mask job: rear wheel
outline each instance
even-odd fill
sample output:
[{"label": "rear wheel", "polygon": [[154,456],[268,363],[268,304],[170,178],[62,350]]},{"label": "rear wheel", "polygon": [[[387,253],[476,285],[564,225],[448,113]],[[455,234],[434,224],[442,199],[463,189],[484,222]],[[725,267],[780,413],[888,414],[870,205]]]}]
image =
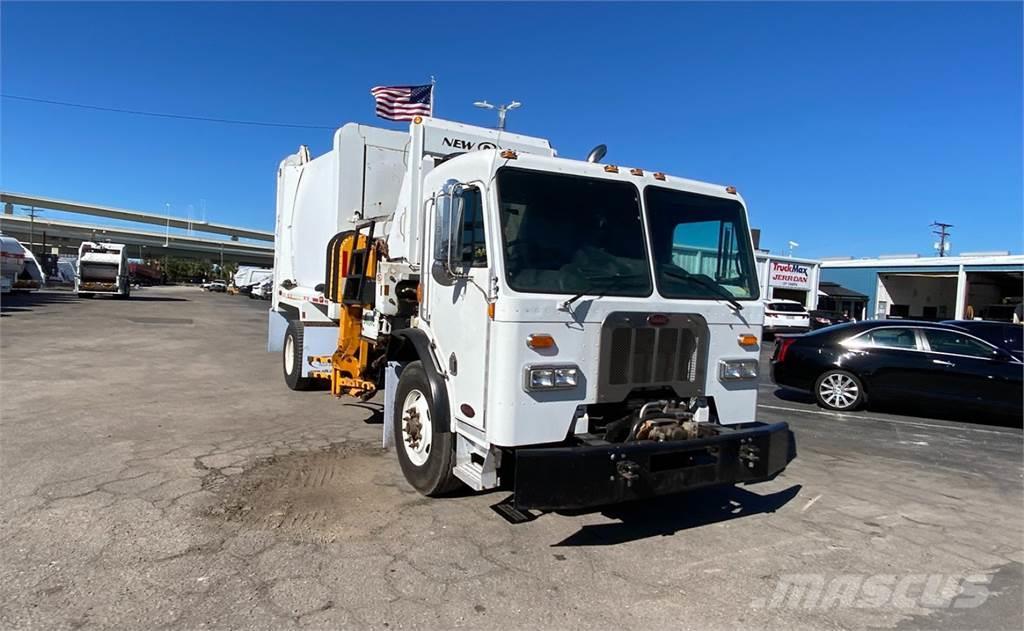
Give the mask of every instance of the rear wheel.
[{"label": "rear wheel", "polygon": [[405,478],[419,492],[428,496],[437,496],[451,491],[459,485],[459,481],[454,475],[454,434],[447,432],[439,432],[434,422],[436,408],[431,394],[430,385],[421,362],[417,361],[409,364],[402,370],[396,393],[393,420],[397,455]]},{"label": "rear wheel", "polygon": [[830,370],[819,377],[816,382],[814,391],[816,399],[819,405],[825,408],[838,411],[847,411],[859,408],[865,400],[865,394],[863,385],[859,378],[849,372],[840,370]]},{"label": "rear wheel", "polygon": [[303,334],[303,326],[301,322],[292,320],[287,326],[283,347],[283,369],[285,381],[289,388],[293,390],[309,390],[312,384],[312,380],[302,376]]}]

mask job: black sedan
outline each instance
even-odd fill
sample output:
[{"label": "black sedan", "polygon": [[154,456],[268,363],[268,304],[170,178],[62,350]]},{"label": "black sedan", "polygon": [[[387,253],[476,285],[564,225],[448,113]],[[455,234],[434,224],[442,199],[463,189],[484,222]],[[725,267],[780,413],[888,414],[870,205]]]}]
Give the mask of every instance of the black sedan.
[{"label": "black sedan", "polygon": [[836,325],[800,336],[782,337],[777,341],[772,362],[772,376],[777,385],[810,392],[822,407],[840,411],[853,410],[870,401],[892,400],[936,403],[945,406],[968,406],[973,410],[981,409],[994,415],[1019,417],[1022,413],[1022,377],[1024,365],[1009,353],[955,326],[924,322],[880,320]]},{"label": "black sedan", "polygon": [[964,329],[969,333],[1011,353],[1018,359],[1024,361],[1024,325],[995,321],[971,320],[951,320],[943,323]]}]

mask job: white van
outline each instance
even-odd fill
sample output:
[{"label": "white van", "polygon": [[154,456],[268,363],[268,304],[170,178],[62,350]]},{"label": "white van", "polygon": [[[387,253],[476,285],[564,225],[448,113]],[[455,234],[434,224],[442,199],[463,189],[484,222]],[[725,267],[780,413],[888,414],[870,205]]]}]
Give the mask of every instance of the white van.
[{"label": "white van", "polygon": [[804,333],[810,330],[810,315],[805,306],[799,302],[791,300],[780,299],[764,301],[764,333],[766,337],[778,333]]}]

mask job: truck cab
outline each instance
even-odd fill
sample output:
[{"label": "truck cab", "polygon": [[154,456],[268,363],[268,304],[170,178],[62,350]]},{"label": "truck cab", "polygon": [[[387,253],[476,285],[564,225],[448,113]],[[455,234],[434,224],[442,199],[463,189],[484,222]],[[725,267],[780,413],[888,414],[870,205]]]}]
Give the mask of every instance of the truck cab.
[{"label": "truck cab", "polygon": [[[426,495],[441,494],[462,482],[475,489],[510,488],[520,509],[585,507],[705,486],[768,479],[782,470],[794,454],[792,436],[785,424],[765,425],[755,422],[762,312],[745,205],[735,189],[668,176],[659,172],[557,157],[546,141],[422,118],[411,125],[408,167],[392,211],[376,217],[361,216],[327,245],[322,314],[337,322],[330,354],[304,351],[310,333],[323,338],[322,326],[288,324],[283,343],[285,379],[303,363],[311,367],[301,378],[330,378],[335,394],[366,395],[384,389],[385,444],[394,445],[406,479]],[[466,151],[442,155],[428,148],[458,133]]]}]

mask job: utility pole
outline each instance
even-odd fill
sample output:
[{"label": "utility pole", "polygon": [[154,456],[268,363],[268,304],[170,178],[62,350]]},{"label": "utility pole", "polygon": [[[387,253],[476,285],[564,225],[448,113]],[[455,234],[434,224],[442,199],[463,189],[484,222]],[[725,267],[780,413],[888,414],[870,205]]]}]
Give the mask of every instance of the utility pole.
[{"label": "utility pole", "polygon": [[27,208],[23,208],[23,210],[27,210],[30,221],[30,237],[29,250],[35,255],[34,244],[34,220],[37,214],[43,211],[37,210],[34,206]]},{"label": "utility pole", "polygon": [[938,229],[931,232],[939,236],[939,242],[934,246],[938,251],[939,257],[945,257],[949,246],[947,240],[949,236],[948,229],[954,226],[951,224],[935,221],[929,226]]}]

